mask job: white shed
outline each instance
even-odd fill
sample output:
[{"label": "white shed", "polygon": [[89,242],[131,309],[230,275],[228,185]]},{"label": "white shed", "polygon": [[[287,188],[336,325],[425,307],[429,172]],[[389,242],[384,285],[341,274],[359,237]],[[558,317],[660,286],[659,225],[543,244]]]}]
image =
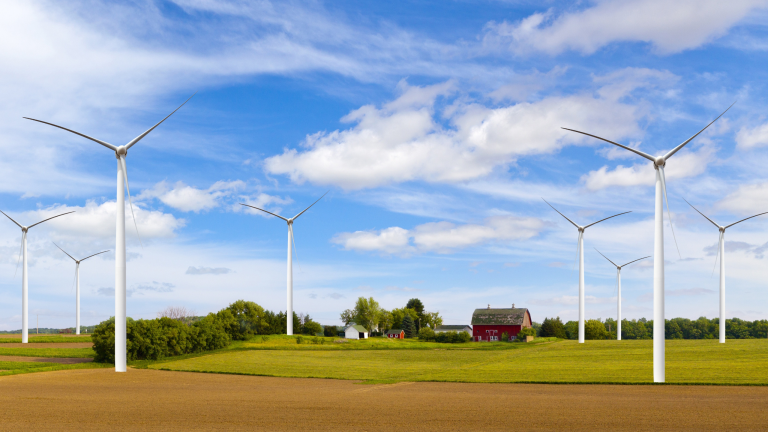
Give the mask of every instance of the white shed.
[{"label": "white shed", "polygon": [[363,326],[355,324],[351,324],[343,329],[346,339],[368,339],[368,331]]}]

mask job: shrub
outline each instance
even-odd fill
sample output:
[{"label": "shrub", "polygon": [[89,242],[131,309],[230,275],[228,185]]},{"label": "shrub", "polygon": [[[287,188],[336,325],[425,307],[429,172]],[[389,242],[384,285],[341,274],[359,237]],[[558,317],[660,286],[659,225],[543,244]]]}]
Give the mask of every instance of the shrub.
[{"label": "shrub", "polygon": [[419,340],[426,341],[434,341],[436,336],[434,330],[428,327],[423,327],[418,331],[418,336]]},{"label": "shrub", "polygon": [[509,340],[509,334],[507,332],[503,332],[502,335],[501,340],[504,342],[508,342]]},{"label": "shrub", "polygon": [[588,320],[585,322],[584,333],[584,338],[587,340],[598,340],[607,339],[609,335],[603,323],[599,320],[593,320]]},{"label": "shrub", "polygon": [[517,337],[517,341],[524,341],[526,338],[526,336],[536,336],[536,332],[533,328],[529,328],[525,327],[527,328],[522,328],[518,333],[516,337]]},{"label": "shrub", "polygon": [[337,326],[324,326],[323,330],[324,336],[329,337],[336,337],[338,333],[339,330]]}]

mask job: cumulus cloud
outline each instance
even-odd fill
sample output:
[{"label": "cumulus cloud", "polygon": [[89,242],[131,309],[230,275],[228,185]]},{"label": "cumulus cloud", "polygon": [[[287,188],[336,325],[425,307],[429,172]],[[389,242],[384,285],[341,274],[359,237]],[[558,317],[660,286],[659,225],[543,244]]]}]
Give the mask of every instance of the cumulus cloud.
[{"label": "cumulus cloud", "polygon": [[232,273],[232,269],[220,267],[222,268],[199,267],[191,266],[186,270],[185,274],[192,275],[200,275],[209,274],[216,275]]},{"label": "cumulus cloud", "polygon": [[185,212],[198,212],[212,209],[220,205],[223,198],[230,196],[235,192],[244,188],[246,184],[242,181],[237,180],[233,181],[218,181],[206,189],[200,189],[187,185],[180,181],[171,186],[165,181],[159,182],[150,189],[145,189],[136,198],[137,201],[155,198],[167,205],[175,209]]},{"label": "cumulus cloud", "polygon": [[399,227],[392,227],[377,231],[360,231],[349,233],[340,233],[333,237],[332,242],[341,245],[344,249],[369,252],[376,251],[386,254],[407,255],[413,253],[435,252],[440,253],[450,253],[456,250],[496,241],[524,240],[536,236],[544,226],[544,222],[536,218],[525,218],[510,216],[495,216],[485,220],[483,224],[468,224],[458,225],[448,222],[437,222],[420,225],[409,231]]},{"label": "cumulus cloud", "polygon": [[515,23],[501,22],[492,22],[487,25],[483,43],[489,49],[507,48],[519,54],[536,51],[554,55],[570,50],[591,54],[609,44],[617,42],[643,42],[652,45],[655,51],[666,54],[697,48],[726,34],[728,30],[757,9],[765,9],[768,5],[765,0],[737,0],[726,2],[715,0],[680,0],[673,2],[661,0],[639,0],[633,1],[604,0],[592,2],[586,9],[559,13],[554,9],[535,13]]},{"label": "cumulus cloud", "polygon": [[349,129],[308,135],[301,149],[287,149],[281,154],[265,159],[265,170],[271,174],[287,175],[296,183],[308,182],[340,186],[345,189],[360,189],[416,180],[440,183],[458,183],[487,176],[495,170],[512,164],[520,157],[554,152],[569,144],[595,143],[583,136],[562,130],[560,126],[577,126],[591,130],[599,129],[608,136],[623,137],[639,133],[638,120],[645,115],[645,110],[618,100],[638,87],[657,85],[659,77],[640,79],[635,73],[630,81],[625,74],[602,77],[601,86],[606,90],[603,95],[581,94],[566,96],[551,96],[535,102],[524,102],[497,108],[489,108],[477,103],[456,100],[440,113],[435,110],[435,98],[450,96],[455,89],[451,82],[421,87],[400,83],[401,97],[379,108],[368,104],[350,113],[341,120],[356,124]]},{"label": "cumulus cloud", "polygon": [[756,183],[741,185],[733,192],[729,194],[723,199],[716,204],[716,208],[723,209],[740,214],[754,214],[762,212],[768,207],[768,182]]},{"label": "cumulus cloud", "polygon": [[749,149],[768,145],[768,123],[767,123],[754,127],[755,128],[742,127],[738,132],[735,139],[738,147],[742,149]]}]

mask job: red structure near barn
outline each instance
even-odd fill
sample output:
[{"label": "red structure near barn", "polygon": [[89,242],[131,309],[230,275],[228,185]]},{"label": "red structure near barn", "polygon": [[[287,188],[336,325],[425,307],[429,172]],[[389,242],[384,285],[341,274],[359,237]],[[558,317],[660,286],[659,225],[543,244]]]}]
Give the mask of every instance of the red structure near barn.
[{"label": "red structure near barn", "polygon": [[522,328],[531,328],[531,317],[527,308],[515,308],[513,303],[512,308],[491,308],[490,305],[484,309],[476,309],[473,314],[472,318],[473,336],[473,341],[501,341],[503,333],[508,333],[510,340],[515,338]]}]

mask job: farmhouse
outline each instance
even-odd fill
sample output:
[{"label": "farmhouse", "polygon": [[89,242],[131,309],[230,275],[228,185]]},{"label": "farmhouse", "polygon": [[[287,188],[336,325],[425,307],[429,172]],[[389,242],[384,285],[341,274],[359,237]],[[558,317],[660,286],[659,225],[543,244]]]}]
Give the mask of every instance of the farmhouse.
[{"label": "farmhouse", "polygon": [[368,339],[368,332],[366,328],[360,325],[352,323],[343,329],[344,337],[348,339]]},{"label": "farmhouse", "polygon": [[387,337],[390,338],[396,338],[403,339],[405,338],[405,334],[403,330],[399,329],[392,329],[387,331]]},{"label": "farmhouse", "polygon": [[527,308],[516,308],[513,303],[511,308],[491,308],[489,304],[487,308],[475,310],[472,317],[473,335],[473,341],[500,341],[503,333],[507,333],[511,339],[515,338],[522,328],[531,328],[531,319],[530,314]]},{"label": "farmhouse", "polygon": [[472,335],[472,327],[469,325],[439,325],[434,330],[435,333],[448,332],[465,332]]}]

